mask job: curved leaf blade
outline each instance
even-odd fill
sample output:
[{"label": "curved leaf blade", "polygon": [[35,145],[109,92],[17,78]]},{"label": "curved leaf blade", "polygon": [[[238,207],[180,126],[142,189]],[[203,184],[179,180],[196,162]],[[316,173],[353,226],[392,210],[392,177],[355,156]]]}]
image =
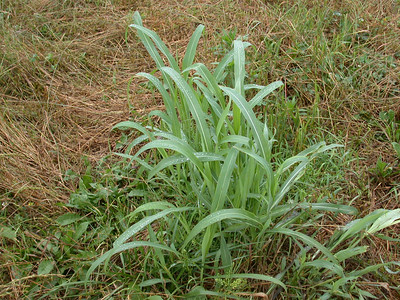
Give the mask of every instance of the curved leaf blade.
[{"label": "curved leaf blade", "polygon": [[248,224],[257,227],[262,226],[258,219],[255,215],[245,210],[241,209],[224,209],[215,212],[211,214],[203,219],[194,227],[185,240],[182,247],[186,247],[189,242],[198,235],[201,231],[214,224],[218,222],[222,221],[226,219],[235,219],[242,220]]},{"label": "curved leaf blade", "polygon": [[[153,31],[147,28],[137,24],[133,24],[129,26],[132,27],[136,29],[144,35],[145,35],[151,39],[157,47],[166,57],[170,65],[174,70],[179,71],[179,67],[176,61],[164,43],[157,34]],[[159,67],[163,65],[163,64],[159,66]]]},{"label": "curved leaf blade", "polygon": [[[149,172],[148,177],[149,179],[153,177],[158,173],[167,167],[183,163],[190,161],[190,159],[189,158],[182,155],[173,155],[162,160]],[[219,161],[223,161],[224,159],[221,155],[215,154],[213,153],[197,152],[193,154],[202,162]]]},{"label": "curved leaf blade", "polygon": [[253,108],[258,105],[262,104],[262,100],[272,92],[277,89],[283,85],[283,82],[281,81],[275,81],[267,86],[262,88],[249,102],[250,107]]},{"label": "curved leaf blade", "polygon": [[182,64],[182,68],[185,69],[190,66],[193,62],[199,40],[204,30],[204,25],[199,25],[196,29],[194,33],[193,33],[186,50],[184,58]]},{"label": "curved leaf blade", "polygon": [[329,258],[332,263],[338,264],[338,262],[335,256],[324,246],[320,243],[314,239],[302,233],[285,228],[275,228],[267,230],[266,229],[266,233],[278,233],[290,236],[294,238],[302,240],[304,242],[310,246],[317,248],[320,251],[328,258]]},{"label": "curved leaf blade", "polygon": [[102,255],[95,261],[92,264],[86,274],[85,278],[85,282],[87,282],[88,281],[90,276],[96,268],[102,264],[105,261],[109,259],[115,254],[131,249],[139,247],[145,247],[145,246],[163,250],[175,253],[178,257],[180,253],[167,246],[152,242],[140,241],[134,241],[136,242],[132,242],[116,246]]},{"label": "curved leaf blade", "polygon": [[194,208],[187,207],[183,207],[181,208],[172,208],[166,209],[154,215],[146,217],[138,222],[134,224],[118,237],[113,244],[113,248],[117,248],[122,245],[126,241],[138,232],[156,220],[161,218],[171,213],[177,212],[181,212],[189,210],[191,210]]},{"label": "curved leaf blade", "polygon": [[213,197],[212,202],[211,213],[221,209],[224,205],[228,190],[230,185],[231,177],[234,167],[235,169],[235,164],[238,153],[237,149],[232,148],[229,152],[226,158],[220,173],[217,184],[214,196]]}]

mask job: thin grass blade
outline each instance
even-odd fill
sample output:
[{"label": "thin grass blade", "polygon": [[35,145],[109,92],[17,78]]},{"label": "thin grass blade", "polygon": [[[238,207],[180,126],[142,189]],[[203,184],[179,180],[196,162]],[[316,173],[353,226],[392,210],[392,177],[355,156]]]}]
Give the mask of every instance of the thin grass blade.
[{"label": "thin grass blade", "polygon": [[[226,67],[233,61],[234,57],[234,51],[233,49],[225,55],[218,65],[213,74],[217,82],[219,83],[224,79],[224,75]],[[244,49],[245,48],[246,48],[252,44],[245,42],[243,42]]]},{"label": "thin grass blade", "polygon": [[289,203],[282,205],[278,205],[271,210],[267,217],[269,218],[275,219],[284,215],[289,214],[295,210],[299,209],[303,211],[307,210],[312,211],[327,211],[335,213],[339,213],[351,215],[356,215],[359,211],[355,208],[350,206],[331,203],[310,203],[304,202],[306,203]]},{"label": "thin grass blade", "polygon": [[136,242],[131,242],[124,244],[118,245],[113,248],[102,255],[94,262],[93,262],[91,266],[87,272],[85,277],[85,281],[88,282],[90,276],[96,268],[102,264],[104,262],[109,259],[115,254],[128,250],[139,247],[147,247],[156,248],[175,253],[178,257],[180,253],[167,246],[156,243],[143,241],[134,241]]},{"label": "thin grass blade", "polygon": [[184,207],[180,208],[172,208],[166,209],[154,215],[146,217],[133,225],[130,227],[116,239],[112,247],[117,248],[127,241],[130,238],[138,232],[156,220],[162,218],[171,213],[180,212],[191,210],[193,210],[193,208],[187,207]]},{"label": "thin grass blade", "polygon": [[[244,49],[243,42],[235,39],[234,44],[234,68],[235,90],[243,97],[245,96],[244,91],[244,80],[246,72],[245,69],[245,53]],[[240,134],[241,124],[241,110],[234,100],[233,111],[233,126],[236,134]]]},{"label": "thin grass blade", "polygon": [[193,62],[198,44],[200,38],[202,34],[204,29],[204,25],[199,25],[196,29],[194,33],[193,33],[186,50],[184,58],[182,64],[182,69],[185,69],[189,67]]},{"label": "thin grass blade", "polygon": [[211,213],[221,209],[224,205],[225,201],[227,197],[227,193],[231,180],[232,173],[235,166],[236,159],[238,154],[238,150],[233,148],[229,152],[226,158],[223,166],[220,173],[214,196],[213,195]]},{"label": "thin grass blade", "polygon": [[[176,61],[164,43],[160,38],[154,31],[150,30],[149,29],[137,24],[133,24],[129,26],[132,27],[136,29],[141,33],[146,36],[150,38],[160,51],[164,54],[172,68],[177,71],[180,71],[179,67]],[[162,65],[159,66],[163,66],[163,63]]]},{"label": "thin grass blade", "polygon": [[393,209],[395,210],[390,210],[386,212],[375,221],[367,231],[368,233],[373,234],[387,227],[400,223],[400,209]]},{"label": "thin grass blade", "polygon": [[248,103],[238,92],[233,89],[226,87],[220,86],[223,91],[229,96],[231,97],[232,101],[236,104],[247,121],[253,133],[254,138],[257,146],[263,157],[269,162],[271,155],[269,147],[268,142],[263,134],[261,123],[256,116],[250,107]]},{"label": "thin grass blade", "polygon": [[274,186],[275,186],[274,173],[272,169],[271,164],[264,158],[258,155],[251,150],[241,147],[235,146],[233,147],[237,149],[242,153],[246,154],[252,158],[261,166],[266,173],[266,179],[268,183],[268,189],[273,190]]},{"label": "thin grass blade", "polygon": [[299,180],[304,173],[304,170],[308,163],[307,161],[302,161],[292,172],[286,180],[282,185],[277,193],[276,193],[273,206],[271,208],[275,206],[280,203],[280,202],[289,190],[294,184],[294,183]]},{"label": "thin grass blade", "polygon": [[131,129],[135,129],[141,132],[147,136],[150,140],[154,140],[155,139],[154,134],[149,131],[143,126],[140,124],[136,122],[130,121],[124,121],[122,122],[121,122],[112,127],[112,130],[116,129],[123,130]]},{"label": "thin grass blade", "polygon": [[182,247],[185,248],[190,241],[194,238],[202,231],[208,227],[218,222],[222,221],[226,219],[231,220],[241,220],[247,224],[252,226],[259,227],[262,225],[254,214],[242,209],[224,209],[215,212],[209,215],[200,221],[192,230],[186,238],[184,242]]},{"label": "thin grass blade", "polygon": [[[173,155],[162,160],[149,172],[148,177],[149,179],[153,177],[161,171],[166,168],[170,166],[171,166],[188,162],[191,160],[187,157],[182,155]],[[197,152],[193,154],[202,162],[219,161],[224,161],[224,157],[220,155],[212,153]]]},{"label": "thin grass blade", "polygon": [[179,137],[180,137],[180,128],[179,121],[177,116],[176,107],[174,102],[170,95],[164,87],[160,80],[154,76],[150,74],[141,72],[137,74],[137,76],[146,78],[148,80],[155,86],[162,96],[166,109],[168,115],[171,119],[171,123],[173,134]]},{"label": "thin grass blade", "polygon": [[292,166],[295,164],[302,162],[309,162],[309,160],[307,157],[303,156],[294,156],[285,160],[279,167],[276,171],[275,173],[275,177],[278,181],[280,177],[280,176]]},{"label": "thin grass blade", "polygon": [[338,264],[332,263],[332,262],[320,259],[312,261],[308,262],[306,262],[302,265],[302,269],[304,267],[311,267],[319,269],[322,268],[332,271],[332,272],[341,277],[344,277],[344,271],[342,267]]},{"label": "thin grass blade", "polygon": [[341,234],[340,235],[340,236],[337,240],[332,248],[333,249],[337,247],[340,243],[349,238],[364,231],[366,228],[378,219],[388,211],[381,209],[377,209],[379,210],[374,211],[361,219],[357,219],[349,223],[339,231],[337,232]]},{"label": "thin grass blade", "polygon": [[152,110],[148,115],[149,118],[153,117],[157,117],[168,126],[168,130],[173,130],[172,125],[173,124],[172,120],[168,114],[167,115],[164,111],[156,110]]},{"label": "thin grass blade", "polygon": [[244,48],[245,50],[244,44],[243,42],[239,40],[235,40],[234,43],[234,69],[235,85],[235,89],[238,93],[244,97],[244,80],[246,72],[245,69],[245,53]]},{"label": "thin grass blade", "polygon": [[[151,39],[140,31],[138,31],[137,34],[139,37],[142,43],[145,47],[148,52],[153,59],[155,61],[158,68],[165,66],[163,61],[160,55]],[[143,26],[142,21],[140,14],[136,11],[133,16],[135,24],[141,26]],[[135,26],[135,25],[131,25],[131,26]]]},{"label": "thin grass blade", "polygon": [[220,88],[219,88],[217,80],[215,78],[205,65],[201,63],[198,63],[191,66],[185,70],[183,72],[191,70],[195,70],[197,75],[199,75],[203,81],[204,81],[209,89],[212,93],[217,99],[222,100],[223,96]]},{"label": "thin grass blade", "polygon": [[332,262],[338,265],[338,261],[334,255],[324,246],[316,240],[300,232],[294,231],[290,229],[286,228],[274,228],[272,229],[266,230],[266,233],[278,233],[286,235],[296,239],[300,239],[308,245],[316,248],[326,256]]},{"label": "thin grass blade", "polygon": [[230,99],[228,103],[222,112],[217,124],[216,129],[216,134],[217,138],[218,138],[221,132],[225,132],[220,130],[222,130],[224,125],[227,125],[228,128],[232,130],[232,132],[234,132],[233,128],[228,118],[227,119],[229,112],[230,114],[231,101]]},{"label": "thin grass blade", "polygon": [[233,49],[227,53],[219,63],[213,74],[217,82],[220,83],[224,80],[225,76],[225,70],[228,65],[233,61],[234,54],[234,50]]},{"label": "thin grass blade", "polygon": [[222,267],[226,269],[227,271],[232,265],[232,259],[228,246],[224,237],[222,233],[221,235],[221,239],[220,246],[221,257]]},{"label": "thin grass blade", "polygon": [[194,149],[192,148],[187,144],[182,141],[176,139],[174,140],[156,140],[149,143],[143,146],[135,155],[135,157],[137,157],[142,153],[147,150],[152,149],[154,148],[158,150],[163,149],[168,149],[173,150],[187,157],[195,166],[201,170],[202,169],[202,165],[200,160],[196,157],[194,153],[195,153]]},{"label": "thin grass blade", "polygon": [[171,208],[175,208],[176,207],[172,204],[166,201],[155,201],[153,202],[145,203],[134,210],[129,216],[134,216],[142,212],[152,210],[163,210]]},{"label": "thin grass blade", "polygon": [[361,246],[357,247],[353,247],[346,249],[340,251],[334,254],[336,258],[337,258],[339,262],[345,261],[347,259],[361,254],[364,253],[368,250],[368,246]]},{"label": "thin grass blade", "polygon": [[261,89],[249,102],[250,107],[253,108],[258,105],[262,104],[263,99],[267,96],[272,92],[277,89],[283,85],[283,82],[281,81],[276,81]]},{"label": "thin grass blade", "polygon": [[229,135],[220,140],[220,144],[229,143],[240,145],[244,145],[248,146],[250,141],[251,140],[247,137],[239,135]]},{"label": "thin grass blade", "polygon": [[[222,109],[218,102],[217,102],[215,98],[212,94],[210,90],[199,80],[198,79],[194,79],[193,81],[201,91],[208,102],[212,110],[211,113],[212,111],[213,117],[215,114],[216,120],[220,120],[222,113]],[[214,121],[214,125],[216,123],[218,123]]]},{"label": "thin grass blade", "polygon": [[179,73],[172,69],[168,67],[163,67],[162,71],[168,74],[177,85],[180,90],[183,94],[188,105],[191,113],[194,118],[199,131],[202,138],[203,143],[205,152],[210,152],[211,148],[211,135],[208,127],[207,126],[205,113],[203,112],[199,103],[197,97],[190,86],[186,82]]}]

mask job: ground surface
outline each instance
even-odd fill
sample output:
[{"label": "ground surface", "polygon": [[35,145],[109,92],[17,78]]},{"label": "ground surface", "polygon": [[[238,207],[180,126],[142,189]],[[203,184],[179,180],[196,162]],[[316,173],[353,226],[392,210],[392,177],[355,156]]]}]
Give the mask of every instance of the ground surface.
[{"label": "ground surface", "polygon": [[[376,208],[399,209],[399,160],[391,144],[400,141],[400,22],[398,1],[325,1],[324,5],[317,1],[263,1],[259,0],[177,1],[80,0],[76,1],[34,0],[2,1],[0,6],[0,224],[3,229],[0,241],[0,297],[19,299],[29,292],[34,297],[46,294],[51,275],[36,269],[46,257],[44,243],[57,244],[57,217],[73,210],[64,206],[77,184],[77,180],[66,180],[66,174],[85,174],[90,164],[94,165],[114,149],[121,134],[110,130],[117,123],[132,118],[142,120],[152,109],[163,109],[158,95],[145,87],[134,75],[138,72],[151,72],[155,67],[132,29],[128,28],[134,11],[140,11],[145,26],[157,32],[177,57],[182,57],[190,36],[198,24],[204,24],[206,28],[200,43],[196,60],[212,65],[232,43],[235,36],[245,36],[255,47],[248,53],[250,77],[255,84],[266,84],[279,79],[283,81],[286,99],[296,99],[296,105],[302,113],[302,124],[308,124],[304,132],[305,140],[320,136],[343,143],[352,157],[341,170],[334,196],[341,201],[352,202],[364,215]],[[374,239],[368,258],[379,263],[380,259],[399,261],[400,251],[397,242]],[[399,282],[394,275],[387,282],[371,277],[382,290],[386,297],[396,299],[399,295],[394,288]],[[388,235],[398,239],[400,227],[393,227]],[[282,126],[283,131],[295,130],[288,117],[288,124]],[[301,150],[302,142],[295,139],[289,143]],[[279,111],[272,103],[271,111]],[[64,256],[68,260],[78,259]]]}]

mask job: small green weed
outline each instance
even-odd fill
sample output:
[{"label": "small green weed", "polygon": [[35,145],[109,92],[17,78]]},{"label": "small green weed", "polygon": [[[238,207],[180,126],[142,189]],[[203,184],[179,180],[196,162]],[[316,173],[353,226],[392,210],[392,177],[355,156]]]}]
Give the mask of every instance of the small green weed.
[{"label": "small green weed", "polygon": [[379,114],[381,122],[381,127],[388,141],[396,143],[400,142],[400,121],[396,120],[396,116],[394,111],[393,110],[389,110],[385,112],[382,112]]}]

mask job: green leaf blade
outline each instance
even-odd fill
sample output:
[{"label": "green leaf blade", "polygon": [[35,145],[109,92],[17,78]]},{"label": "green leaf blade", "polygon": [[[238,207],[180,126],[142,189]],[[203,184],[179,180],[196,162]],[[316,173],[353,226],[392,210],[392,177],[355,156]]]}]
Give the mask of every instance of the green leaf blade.
[{"label": "green leaf blade", "polygon": [[189,242],[195,237],[203,230],[208,227],[216,223],[226,219],[237,219],[245,221],[249,225],[258,227],[262,225],[261,224],[258,219],[255,215],[249,212],[242,209],[223,209],[212,213],[203,219],[194,227],[185,240],[182,247],[186,247]]},{"label": "green leaf blade", "polygon": [[204,30],[204,25],[199,25],[196,29],[191,38],[187,47],[184,58],[182,64],[182,68],[185,69],[189,67],[193,62],[196,52],[197,47],[201,36]]}]

